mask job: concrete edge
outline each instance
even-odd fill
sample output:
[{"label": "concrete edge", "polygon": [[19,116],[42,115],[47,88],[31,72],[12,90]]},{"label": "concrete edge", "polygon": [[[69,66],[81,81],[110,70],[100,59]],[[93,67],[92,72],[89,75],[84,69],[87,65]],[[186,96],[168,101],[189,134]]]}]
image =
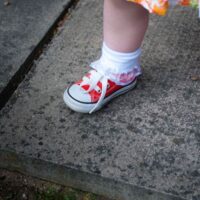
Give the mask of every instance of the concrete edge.
[{"label": "concrete edge", "polygon": [[18,86],[23,80],[25,76],[31,69],[33,65],[34,60],[36,60],[42,53],[42,51],[45,47],[52,39],[54,35],[54,30],[59,26],[59,22],[61,21],[71,8],[75,7],[79,0],[70,0],[65,6],[61,12],[57,17],[52,23],[52,25],[48,28],[46,32],[39,42],[33,50],[28,56],[19,68],[18,70],[9,81],[7,85],[5,87],[0,94],[0,110],[4,107],[10,98],[17,88]]},{"label": "concrete edge", "polygon": [[130,199],[139,200],[185,200],[179,197],[151,190],[147,188],[143,188],[118,181],[106,178],[93,174],[75,169],[65,166],[61,166],[57,164],[34,158],[32,158],[13,152],[9,150],[0,150],[0,168],[6,169],[11,171],[15,171],[41,179],[82,190],[115,199],[126,200],[132,200]]}]

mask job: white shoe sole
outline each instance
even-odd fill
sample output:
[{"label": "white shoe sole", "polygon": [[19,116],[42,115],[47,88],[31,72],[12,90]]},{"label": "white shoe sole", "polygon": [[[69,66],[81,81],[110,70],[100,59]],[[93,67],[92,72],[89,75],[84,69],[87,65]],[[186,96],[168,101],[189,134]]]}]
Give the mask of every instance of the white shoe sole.
[{"label": "white shoe sole", "polygon": [[[84,113],[88,113],[95,107],[96,103],[88,103],[80,102],[71,97],[68,91],[69,91],[69,89],[68,87],[64,93],[63,97],[64,101],[68,107],[77,112]],[[94,110],[97,111],[103,107],[106,104],[114,98],[127,92],[135,87],[137,82],[137,78],[136,80],[128,85],[118,90],[109,96],[105,98],[104,99],[101,105]]]}]

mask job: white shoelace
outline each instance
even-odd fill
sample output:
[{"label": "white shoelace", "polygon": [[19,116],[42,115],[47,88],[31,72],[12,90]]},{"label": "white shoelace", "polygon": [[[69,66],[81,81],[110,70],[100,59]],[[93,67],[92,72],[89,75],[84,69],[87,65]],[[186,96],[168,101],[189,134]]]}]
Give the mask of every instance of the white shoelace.
[{"label": "white shoelace", "polygon": [[[97,70],[92,70],[88,73],[90,73],[90,77],[84,76],[82,80],[83,80],[81,84],[80,83],[81,88],[83,85],[89,85],[89,89],[85,91],[84,89],[85,94],[86,93],[88,93],[94,89],[95,90],[99,93],[101,93],[100,97],[94,108],[89,112],[90,114],[96,110],[99,106],[101,106],[103,100],[106,94],[108,81],[107,77],[106,77],[102,74],[101,73],[96,71]],[[102,89],[97,85],[99,81],[102,83]]]}]

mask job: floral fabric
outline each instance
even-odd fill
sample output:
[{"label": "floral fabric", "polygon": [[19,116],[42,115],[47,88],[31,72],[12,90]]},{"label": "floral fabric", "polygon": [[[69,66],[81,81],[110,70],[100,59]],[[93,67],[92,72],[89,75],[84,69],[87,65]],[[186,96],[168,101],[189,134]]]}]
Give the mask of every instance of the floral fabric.
[{"label": "floral fabric", "polygon": [[198,0],[126,0],[128,1],[140,4],[141,5],[145,8],[151,13],[154,13],[160,15],[165,15],[170,5],[174,5],[178,4],[180,5],[187,6],[192,5],[190,6],[197,7],[198,5]]}]

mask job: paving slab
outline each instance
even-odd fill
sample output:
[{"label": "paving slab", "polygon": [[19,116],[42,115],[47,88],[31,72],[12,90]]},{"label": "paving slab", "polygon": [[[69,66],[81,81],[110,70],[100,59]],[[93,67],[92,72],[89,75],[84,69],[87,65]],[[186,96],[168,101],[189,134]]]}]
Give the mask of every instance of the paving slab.
[{"label": "paving slab", "polygon": [[[23,72],[28,70],[27,69],[31,63],[30,59],[34,60],[33,59],[33,55],[37,53],[33,51],[38,47],[38,45],[50,29],[51,27],[67,6],[71,0],[38,0],[34,1],[30,0],[10,0],[7,6],[3,3],[8,2],[3,0],[0,4],[0,50],[0,91],[1,99],[0,103],[1,105],[2,98],[6,98],[6,96],[9,91],[5,91],[9,83],[11,84],[7,90],[11,90],[11,85],[14,86],[17,78],[13,76],[19,73],[17,76],[24,76]],[[13,77],[12,84],[10,82]],[[41,49],[37,49],[38,52]]]},{"label": "paving slab", "polygon": [[0,167],[8,168],[23,171],[42,178],[74,186],[81,189],[103,194],[120,199],[153,200],[191,199],[196,200],[200,199],[200,84],[198,77],[200,73],[200,23],[193,9],[176,7],[170,11],[166,17],[151,16],[149,27],[143,46],[142,62],[143,74],[134,90],[116,99],[98,112],[91,115],[87,115],[73,112],[66,107],[62,99],[62,95],[67,85],[81,77],[88,69],[87,65],[93,60],[98,58],[100,53],[102,26],[102,1],[90,0],[80,1],[70,19],[65,24],[61,32],[56,36],[47,50],[36,63],[36,67],[31,71],[0,114]]}]

